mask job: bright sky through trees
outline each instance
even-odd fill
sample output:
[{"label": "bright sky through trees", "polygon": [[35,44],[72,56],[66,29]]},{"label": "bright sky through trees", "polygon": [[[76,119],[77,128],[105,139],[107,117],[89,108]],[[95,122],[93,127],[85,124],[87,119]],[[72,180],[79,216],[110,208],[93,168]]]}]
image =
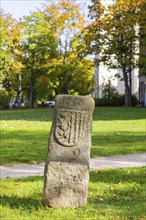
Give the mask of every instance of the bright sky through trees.
[{"label": "bright sky through trees", "polygon": [[35,11],[37,8],[42,9],[43,5],[41,4],[45,3],[45,0],[1,0],[1,9],[2,9],[6,12],[8,12],[12,14],[15,18],[20,18],[25,15],[28,15],[30,11]]},{"label": "bright sky through trees", "polygon": [[[46,2],[46,0],[1,0],[1,6],[0,6],[4,11],[8,13],[8,12],[12,14],[15,18],[20,18],[25,15],[30,15],[28,14],[32,11],[35,11],[37,8],[41,10],[43,8],[43,4],[47,3]],[[87,7],[87,5],[90,4],[91,1],[89,0],[74,0],[79,3],[83,3],[83,5],[86,9]],[[111,0],[102,0],[102,2],[108,2],[106,3],[113,1]]]}]

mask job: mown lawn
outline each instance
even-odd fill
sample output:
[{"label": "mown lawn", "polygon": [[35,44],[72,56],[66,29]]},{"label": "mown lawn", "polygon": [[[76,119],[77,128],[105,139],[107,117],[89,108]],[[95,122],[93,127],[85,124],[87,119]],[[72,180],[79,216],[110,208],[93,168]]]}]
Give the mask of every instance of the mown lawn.
[{"label": "mown lawn", "polygon": [[84,207],[76,209],[70,208],[62,209],[60,208],[56,209],[48,208],[43,206],[43,198],[42,194],[43,188],[43,177],[33,177],[21,179],[9,179],[1,180],[1,195],[0,218],[2,220],[17,220],[15,219],[24,220],[93,220],[144,220],[146,217],[146,184],[146,170],[143,166],[143,168],[135,168],[113,169],[109,169],[98,171],[99,170],[90,172],[90,177],[88,197],[88,204]]},{"label": "mown lawn", "polygon": [[[48,137],[50,130],[52,121],[53,109],[34,109],[32,110],[17,110],[1,111],[1,147],[0,151],[1,161],[1,165],[13,164],[30,163],[37,163],[44,162],[46,158],[47,153]],[[114,108],[95,108],[93,116],[92,143],[91,152],[91,157],[105,156],[114,155],[119,155],[124,154],[146,152],[146,147],[145,142],[146,140],[145,136],[146,128],[145,122],[146,116],[146,109],[142,108]]]},{"label": "mown lawn", "polygon": [[[1,201],[0,210],[0,220],[16,219],[23,220],[74,220],[144,220],[146,217],[146,204],[145,200],[146,196],[146,170],[144,166],[140,168],[108,169],[94,171],[90,172],[90,177],[88,199],[88,204],[84,207],[76,209],[71,208],[63,209],[51,209],[43,206],[43,177],[33,177],[18,179],[5,179],[1,180],[0,189],[0,197]],[[31,110],[21,110],[1,111],[1,164],[35,163],[44,162],[47,154],[47,149],[48,135],[50,130],[53,112],[53,109],[35,109]],[[92,143],[91,152],[92,157],[123,154],[145,152],[145,125],[146,111],[142,108],[96,108],[93,115]]]}]

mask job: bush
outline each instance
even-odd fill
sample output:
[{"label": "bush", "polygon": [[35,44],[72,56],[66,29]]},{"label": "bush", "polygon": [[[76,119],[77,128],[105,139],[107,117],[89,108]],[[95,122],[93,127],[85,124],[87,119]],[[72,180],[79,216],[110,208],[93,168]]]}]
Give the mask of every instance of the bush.
[{"label": "bush", "polygon": [[[125,95],[121,95],[115,94],[117,95],[113,95],[110,99],[105,98],[101,98],[95,99],[95,106],[124,106],[125,104]],[[132,106],[136,106],[138,102],[137,98],[135,98],[137,97],[133,95],[131,96]]]},{"label": "bush", "polygon": [[132,95],[131,98],[132,106],[136,106],[138,104],[138,100],[136,96]]},{"label": "bush", "polygon": [[5,90],[1,90],[0,93],[0,110],[4,109],[8,109],[9,107],[9,98],[8,94]]}]

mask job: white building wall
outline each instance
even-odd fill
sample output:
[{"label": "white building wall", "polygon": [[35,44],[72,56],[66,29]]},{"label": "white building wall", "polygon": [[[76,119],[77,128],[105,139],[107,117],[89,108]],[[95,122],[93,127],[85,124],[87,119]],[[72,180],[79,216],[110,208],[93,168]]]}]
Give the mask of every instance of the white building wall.
[{"label": "white building wall", "polygon": [[[102,90],[103,84],[108,83],[109,78],[110,79],[113,85],[116,89],[119,94],[125,94],[125,86],[123,78],[122,72],[118,70],[109,70],[106,65],[100,64],[98,70],[99,71],[95,70],[96,74],[98,71],[98,85],[99,83],[98,90],[98,97],[101,98],[102,96]],[[138,71],[137,69],[134,69],[132,75],[132,94],[137,96],[138,98],[138,88],[139,84]],[[118,74],[120,77],[118,78],[114,76]],[[96,88],[97,87],[97,83],[95,83]],[[97,89],[96,90],[97,92]]]},{"label": "white building wall", "polygon": [[132,79],[132,94],[137,96],[138,98],[138,94],[139,82],[139,76],[138,78],[139,73],[138,69],[134,69]]},{"label": "white building wall", "polygon": [[117,83],[117,79],[114,77],[117,72],[117,70],[110,70],[107,68],[108,67],[102,64],[100,64],[99,69],[99,98],[103,97],[102,96],[102,92],[103,84],[109,83],[108,82],[108,80],[111,80],[112,84],[116,87]]}]

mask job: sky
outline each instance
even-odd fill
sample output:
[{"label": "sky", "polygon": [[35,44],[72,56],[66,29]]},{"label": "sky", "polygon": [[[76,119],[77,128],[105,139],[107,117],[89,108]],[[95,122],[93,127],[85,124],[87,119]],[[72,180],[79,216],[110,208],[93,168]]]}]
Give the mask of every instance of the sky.
[{"label": "sky", "polygon": [[0,7],[1,5],[1,9],[2,9],[6,12],[8,12],[12,14],[13,14],[14,17],[18,19],[18,18],[22,18],[25,15],[30,15],[28,14],[32,11],[35,11],[37,8],[42,9],[43,7],[43,3],[45,3],[45,0],[1,0]]},{"label": "sky", "polygon": [[[39,10],[43,9],[43,4],[47,3],[46,2],[46,0],[0,0],[0,8],[4,10],[6,13],[10,12],[13,16],[14,17],[18,19],[23,17],[25,15],[30,15],[28,14],[32,11],[36,11],[38,7]],[[76,0],[74,1],[86,4],[86,8],[91,1],[92,0]],[[102,0],[100,1],[105,2],[107,3],[113,0]]]},{"label": "sky", "polygon": [[[0,4],[1,10],[2,8],[5,12],[9,13],[8,12],[12,14],[16,19],[21,18],[25,15],[29,15],[30,12],[33,11],[37,10],[37,8],[41,10],[42,8],[43,10],[43,4],[47,3],[46,2],[46,0],[1,0]],[[90,3],[90,0],[75,0],[78,2],[86,3]]]}]

